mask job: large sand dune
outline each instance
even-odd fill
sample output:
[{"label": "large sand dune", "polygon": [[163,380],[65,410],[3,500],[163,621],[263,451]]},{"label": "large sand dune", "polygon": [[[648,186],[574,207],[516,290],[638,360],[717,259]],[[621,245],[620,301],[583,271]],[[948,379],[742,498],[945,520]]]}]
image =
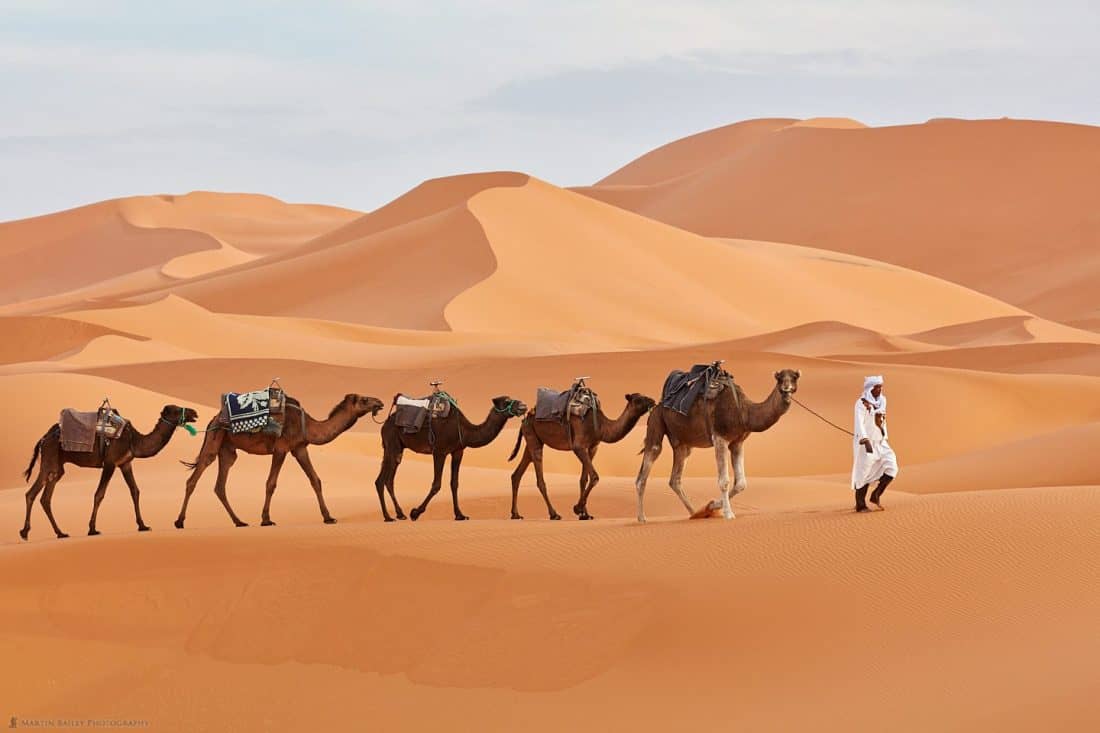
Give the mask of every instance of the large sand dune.
[{"label": "large sand dune", "polygon": [[[146,719],[154,730],[418,729],[845,730],[1095,730],[1100,488],[1100,336],[1097,329],[1096,128],[1007,120],[870,128],[843,118],[751,120],[691,136],[644,155],[588,189],[566,190],[522,173],[498,172],[432,179],[368,214],[238,193],[135,197],[0,225],[0,400],[8,409],[0,455],[0,650],[13,664],[0,678],[0,709],[23,719]],[[508,521],[515,420],[487,447],[465,451],[459,497],[472,522],[454,523],[446,485],[418,523],[383,524],[373,482],[381,459],[378,425],[366,418],[332,443],[310,449],[338,525],[322,525],[313,491],[296,464],[286,462],[273,503],[277,527],[233,529],[205,474],[189,509],[187,530],[173,529],[187,471],[203,440],[178,432],[159,456],[134,462],[150,534],[136,534],[128,491],[117,476],[98,515],[102,537],[82,537],[99,472],[69,467],[55,494],[54,513],[73,538],[58,542],[36,503],[29,543],[17,537],[26,508],[22,475],[36,442],[66,405],[91,410],[106,396],[143,431],[152,428],[164,403],[193,406],[205,426],[224,391],[263,388],[274,376],[319,419],[347,393],[424,395],[438,377],[475,422],[504,394],[533,403],[537,386],[564,388],[584,374],[614,417],[632,391],[656,396],[669,370],[721,358],[752,400],[767,397],[778,368],[801,369],[798,400],[842,427],[835,430],[798,405],[746,445],[749,488],[733,500],[736,521],[690,521],[668,486],[669,449],[659,459],[645,496],[649,525],[635,524],[635,476],[645,424],[596,455],[601,480],[589,505],[596,522],[572,521],[579,469],[573,454],[546,450],[548,494],[567,521],[551,522],[530,470],[519,489],[522,522]],[[864,374],[886,375],[892,441],[903,466],[882,514],[851,512],[849,421]],[[228,481],[230,501],[245,520],[257,525],[270,459],[241,454]],[[432,460],[406,452],[395,485],[406,511],[424,498],[432,479]],[[717,495],[713,452],[695,449],[683,484],[696,506]]]},{"label": "large sand dune", "polygon": [[[773,127],[775,121],[754,121],[751,143],[731,144],[729,127],[680,140],[644,157],[594,186],[578,191],[699,234],[792,242],[884,260],[958,282],[1050,318],[1077,319],[1096,309],[1093,284],[1100,275],[1100,223],[1096,218],[1093,192],[1100,155],[1100,127],[1016,120],[940,120],[918,125],[879,128]],[[659,158],[666,176],[628,175]]]}]

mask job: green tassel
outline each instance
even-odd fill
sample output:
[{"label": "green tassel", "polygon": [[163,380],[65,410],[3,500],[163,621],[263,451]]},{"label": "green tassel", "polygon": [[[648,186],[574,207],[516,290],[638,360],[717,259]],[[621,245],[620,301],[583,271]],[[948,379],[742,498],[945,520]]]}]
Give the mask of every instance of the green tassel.
[{"label": "green tassel", "polygon": [[185,430],[193,436],[197,435],[197,431],[194,427],[189,424],[182,425]]}]

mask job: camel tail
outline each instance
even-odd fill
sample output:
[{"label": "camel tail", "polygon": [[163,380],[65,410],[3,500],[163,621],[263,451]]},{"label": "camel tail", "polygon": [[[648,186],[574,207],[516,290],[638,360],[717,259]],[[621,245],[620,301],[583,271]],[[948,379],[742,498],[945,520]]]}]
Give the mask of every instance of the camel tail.
[{"label": "camel tail", "polygon": [[210,437],[212,430],[208,428],[205,432],[199,453],[194,462],[178,461],[188,470],[193,470],[198,467],[198,462],[206,446],[207,441]]},{"label": "camel tail", "polygon": [[24,473],[25,481],[29,481],[35,465],[37,463],[40,453],[43,439],[40,439],[35,445],[30,463]]},{"label": "camel tail", "polygon": [[514,460],[518,454],[523,440],[523,436],[522,428],[518,431],[517,440],[514,447],[512,452],[508,459],[508,461]]}]

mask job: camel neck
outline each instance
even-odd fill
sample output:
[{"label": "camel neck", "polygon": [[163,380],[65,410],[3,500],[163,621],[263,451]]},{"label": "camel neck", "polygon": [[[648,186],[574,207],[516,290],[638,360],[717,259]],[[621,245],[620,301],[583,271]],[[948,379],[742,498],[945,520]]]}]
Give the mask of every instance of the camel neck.
[{"label": "camel neck", "polygon": [[132,449],[132,453],[135,458],[144,458],[153,456],[160,452],[170,440],[175,431],[177,425],[159,418],[157,423],[151,432],[147,434],[141,434],[131,423],[130,428],[133,432]]},{"label": "camel neck", "polygon": [[354,414],[345,403],[341,403],[332,411],[327,419],[320,421],[316,420],[303,410],[305,418],[306,439],[309,444],[318,445],[326,444],[332,441],[355,424],[359,416]]},{"label": "camel neck", "polygon": [[616,443],[623,439],[634,427],[645,412],[638,409],[628,402],[623,411],[616,419],[611,420],[598,407],[599,432],[601,442]]},{"label": "camel neck", "polygon": [[476,425],[470,422],[459,409],[458,416],[462,434],[462,444],[467,447],[481,447],[488,444],[498,436],[510,416],[497,410],[494,405],[490,410],[485,420],[480,424]]},{"label": "camel neck", "polygon": [[790,403],[784,399],[777,385],[765,400],[759,403],[745,400],[745,424],[751,432],[761,432],[767,430],[776,424],[781,417],[789,410]]}]

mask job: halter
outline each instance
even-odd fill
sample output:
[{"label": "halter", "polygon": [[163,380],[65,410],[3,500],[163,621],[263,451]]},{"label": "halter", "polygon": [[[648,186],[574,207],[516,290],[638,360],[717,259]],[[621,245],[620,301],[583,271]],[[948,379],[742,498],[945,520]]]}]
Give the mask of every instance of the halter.
[{"label": "halter", "polygon": [[516,417],[517,415],[514,410],[517,400],[511,399],[504,408],[498,408],[494,406],[494,411],[499,414],[505,414],[510,417]]},{"label": "halter", "polygon": [[186,420],[186,408],[181,407],[179,417],[177,421],[168,420],[162,416],[158,419],[161,421],[174,427],[183,427],[189,434],[193,436],[197,434],[196,429],[189,425]]}]

